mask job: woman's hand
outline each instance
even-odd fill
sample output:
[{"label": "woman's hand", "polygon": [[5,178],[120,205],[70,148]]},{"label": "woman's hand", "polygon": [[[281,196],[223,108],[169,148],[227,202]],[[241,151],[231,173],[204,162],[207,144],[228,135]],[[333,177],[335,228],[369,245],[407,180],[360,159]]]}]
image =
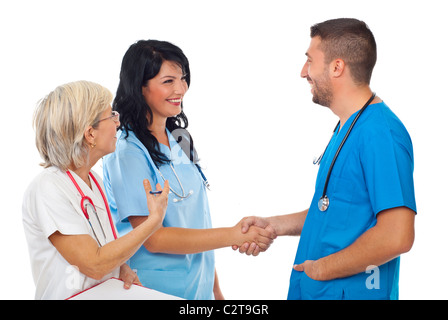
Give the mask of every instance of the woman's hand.
[{"label": "woman's hand", "polygon": [[[251,226],[254,226],[265,229],[271,233],[272,241],[277,237],[277,235],[273,227],[266,218],[252,216],[250,217],[246,217],[241,220],[239,224],[241,227],[241,233],[247,233]],[[256,242],[251,242],[249,241],[239,246],[235,245],[232,246],[233,250],[239,250],[240,253],[245,253],[248,255],[256,256],[261,252],[267,251],[267,248],[265,249],[260,248]]]},{"label": "woman's hand", "polygon": [[119,277],[124,283],[124,289],[128,289],[130,288],[132,284],[142,285],[136,273],[130,269],[130,268],[127,264],[123,264],[120,268],[120,273]]},{"label": "woman's hand", "polygon": [[272,229],[259,227],[255,225],[248,226],[246,230],[244,227],[244,233],[242,232],[243,228],[242,229],[244,219],[237,224],[233,228],[235,236],[236,243],[234,243],[234,247],[240,247],[246,243],[253,243],[258,247],[260,252],[266,251],[272,243],[276,236],[275,232]]},{"label": "woman's hand", "polygon": [[147,204],[150,215],[148,216],[154,221],[158,221],[160,225],[161,225],[165,216],[166,211],[168,203],[169,185],[169,181],[165,179],[163,191],[159,183],[156,186],[156,191],[162,193],[152,194],[151,195],[152,189],[151,185],[148,179],[144,179],[143,183],[145,190],[147,200]]}]

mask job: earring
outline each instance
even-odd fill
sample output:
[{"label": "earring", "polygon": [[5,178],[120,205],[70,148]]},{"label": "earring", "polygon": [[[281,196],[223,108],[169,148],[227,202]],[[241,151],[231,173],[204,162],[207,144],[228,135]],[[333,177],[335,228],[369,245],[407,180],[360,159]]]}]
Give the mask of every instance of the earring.
[{"label": "earring", "polygon": [[96,143],[92,143],[91,145],[90,143],[91,148],[94,148],[96,145]]}]

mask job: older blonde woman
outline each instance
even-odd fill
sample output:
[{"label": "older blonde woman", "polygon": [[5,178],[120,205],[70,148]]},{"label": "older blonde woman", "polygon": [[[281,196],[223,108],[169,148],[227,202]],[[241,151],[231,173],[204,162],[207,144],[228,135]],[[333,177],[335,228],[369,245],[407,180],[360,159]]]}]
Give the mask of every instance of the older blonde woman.
[{"label": "older blonde woman", "polygon": [[[36,144],[43,161],[44,170],[32,182],[24,195],[23,208],[23,222],[29,249],[33,275],[36,286],[35,299],[64,299],[111,277],[117,277],[123,280],[125,288],[129,288],[132,283],[139,283],[137,276],[125,263],[156,230],[160,228],[166,210],[169,188],[166,182],[162,194],[156,195],[150,194],[151,186],[147,180],[142,181],[146,191],[148,208],[150,214],[143,224],[126,235],[117,239],[108,204],[104,194],[102,180],[91,169],[99,159],[115,150],[116,129],[119,124],[119,114],[111,110],[112,94],[100,85],[85,81],[80,81],[61,85],[40,102],[34,116],[34,125],[36,132]],[[162,191],[161,185],[157,185],[157,190]]]}]

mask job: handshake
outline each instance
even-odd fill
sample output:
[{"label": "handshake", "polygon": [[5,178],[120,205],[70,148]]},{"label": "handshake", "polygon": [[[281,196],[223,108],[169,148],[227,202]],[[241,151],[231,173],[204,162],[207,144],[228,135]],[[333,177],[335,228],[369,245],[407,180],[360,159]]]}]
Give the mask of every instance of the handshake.
[{"label": "handshake", "polygon": [[261,252],[266,251],[273,242],[277,235],[273,227],[267,219],[253,216],[243,218],[238,224],[233,227],[236,235],[235,238],[237,242],[232,245],[232,247],[235,251],[239,249],[239,253],[245,253],[249,255],[257,256]]}]

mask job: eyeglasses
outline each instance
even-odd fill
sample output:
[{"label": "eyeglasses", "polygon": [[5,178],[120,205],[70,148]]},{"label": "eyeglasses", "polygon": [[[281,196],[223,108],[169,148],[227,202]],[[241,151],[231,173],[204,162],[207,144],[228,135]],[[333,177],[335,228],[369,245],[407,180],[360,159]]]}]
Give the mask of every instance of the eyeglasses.
[{"label": "eyeglasses", "polygon": [[115,123],[119,122],[120,114],[116,111],[112,111],[112,115],[108,117],[101,119],[94,123],[94,125],[99,123],[100,122],[104,120],[112,119]]}]

